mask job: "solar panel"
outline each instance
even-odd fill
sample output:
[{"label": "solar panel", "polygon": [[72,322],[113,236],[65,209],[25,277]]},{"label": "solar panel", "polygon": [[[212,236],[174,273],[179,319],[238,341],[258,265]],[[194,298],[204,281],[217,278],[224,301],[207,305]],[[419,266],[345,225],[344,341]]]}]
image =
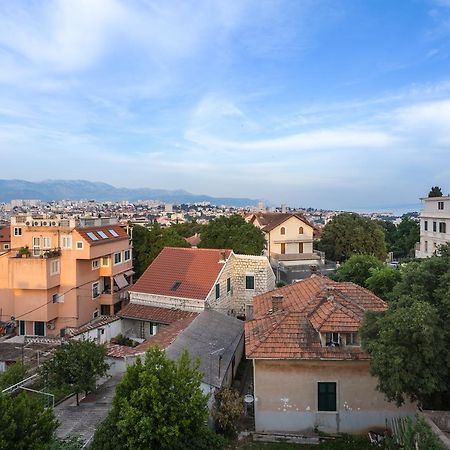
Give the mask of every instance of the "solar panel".
[{"label": "solar panel", "polygon": [[176,281],[171,288],[171,291],[175,291],[180,287],[181,283],[182,282]]}]

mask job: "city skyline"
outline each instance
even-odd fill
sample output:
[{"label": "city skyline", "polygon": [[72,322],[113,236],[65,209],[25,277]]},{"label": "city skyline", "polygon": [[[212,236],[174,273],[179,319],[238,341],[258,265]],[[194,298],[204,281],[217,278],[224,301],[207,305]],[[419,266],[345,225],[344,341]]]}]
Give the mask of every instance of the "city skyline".
[{"label": "city skyline", "polygon": [[447,70],[450,47],[450,1],[427,0],[403,2],[309,1],[215,1],[123,2],[116,0],[81,1],[68,3],[63,1],[2,3],[0,11],[0,155],[7,168],[1,178],[37,181],[45,179],[85,179],[130,188],[184,189],[191,193],[263,199],[271,203],[334,209],[386,209],[400,205],[417,205],[432,185],[441,185],[445,194],[450,173],[450,75]]}]

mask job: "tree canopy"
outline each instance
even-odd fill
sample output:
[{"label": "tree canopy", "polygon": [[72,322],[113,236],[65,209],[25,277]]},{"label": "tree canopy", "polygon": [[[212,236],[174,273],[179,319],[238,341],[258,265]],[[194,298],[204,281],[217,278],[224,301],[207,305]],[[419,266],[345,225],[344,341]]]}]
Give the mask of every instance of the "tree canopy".
[{"label": "tree canopy", "polygon": [[244,218],[238,215],[233,215],[229,217],[223,216],[213,220],[206,225],[201,235],[201,242],[199,247],[204,248],[228,248],[239,254],[256,255],[261,255],[265,247],[266,242],[264,234],[261,230],[250,223],[246,222]]},{"label": "tree canopy", "polygon": [[94,341],[88,340],[69,340],[59,347],[55,352],[54,357],[44,363],[41,372],[45,379],[48,380],[49,384],[54,386],[69,385],[77,397],[77,404],[79,404],[79,393],[94,391],[97,378],[105,375],[109,366],[105,361],[106,349],[103,345],[97,345]]},{"label": "tree canopy", "polygon": [[418,221],[406,216],[404,216],[398,227],[389,221],[380,221],[379,224],[383,227],[385,234],[385,238],[388,252],[393,252],[395,258],[401,258],[414,257],[415,244],[420,241],[420,226]]},{"label": "tree canopy", "polygon": [[207,428],[208,413],[207,406],[208,396],[203,393],[200,386],[202,375],[198,370],[198,363],[192,362],[185,351],[177,362],[167,358],[161,349],[154,347],[147,351],[143,363],[139,358],[134,365],[128,367],[126,374],[116,389],[112,408],[106,419],[97,429],[91,449],[115,449],[166,449],[177,450],[194,448],[202,450],[222,448],[222,441]]},{"label": "tree canopy", "polygon": [[390,296],[390,308],[384,313],[368,313],[361,331],[363,348],[371,355],[372,360],[371,365],[373,374],[378,377],[380,390],[386,394],[387,398],[401,404],[407,399],[417,400],[423,405],[437,409],[450,406],[450,352],[448,348],[450,337],[450,259],[444,251],[444,255],[411,262],[401,269],[401,278],[395,285]]},{"label": "tree canopy", "polygon": [[354,254],[346,262],[339,267],[336,273],[336,279],[339,281],[346,281],[353,282],[364,287],[366,286],[366,281],[371,275],[371,269],[380,269],[384,264],[374,256],[368,255]]},{"label": "tree canopy", "polygon": [[441,188],[438,186],[433,186],[430,191],[428,195],[429,198],[434,197],[442,197],[443,195]]},{"label": "tree canopy", "polygon": [[372,255],[381,260],[386,259],[386,248],[383,229],[377,222],[353,213],[343,213],[336,216],[329,222],[325,226],[319,244],[319,250],[324,251],[327,258],[336,261],[344,261],[354,254],[361,254]]}]

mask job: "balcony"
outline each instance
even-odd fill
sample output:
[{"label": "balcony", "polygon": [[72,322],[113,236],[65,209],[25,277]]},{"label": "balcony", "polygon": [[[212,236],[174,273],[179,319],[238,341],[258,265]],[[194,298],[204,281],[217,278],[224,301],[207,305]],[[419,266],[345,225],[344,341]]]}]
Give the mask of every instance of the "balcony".
[{"label": "balcony", "polygon": [[275,260],[281,262],[294,262],[298,261],[300,264],[304,261],[311,261],[324,262],[324,256],[323,252],[316,251],[312,253],[286,253],[288,254],[271,253],[270,257]]},{"label": "balcony", "polygon": [[313,241],[313,236],[299,235],[295,238],[285,238],[275,239],[274,238],[273,243],[277,244],[286,243],[286,244],[293,243],[312,243]]},{"label": "balcony", "polygon": [[127,286],[127,287],[120,290],[116,292],[111,292],[110,290],[106,290],[101,293],[98,298],[100,305],[113,305],[120,301],[126,300],[128,297],[128,290],[130,286]]}]

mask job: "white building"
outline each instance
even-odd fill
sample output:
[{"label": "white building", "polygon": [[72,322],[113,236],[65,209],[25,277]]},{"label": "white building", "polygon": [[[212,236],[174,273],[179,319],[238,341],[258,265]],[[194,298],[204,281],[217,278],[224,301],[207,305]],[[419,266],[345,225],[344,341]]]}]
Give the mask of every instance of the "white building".
[{"label": "white building", "polygon": [[439,246],[450,242],[450,195],[443,197],[432,197],[422,198],[423,206],[420,216],[420,242],[416,251],[416,258],[423,258],[432,256],[435,253]]}]

